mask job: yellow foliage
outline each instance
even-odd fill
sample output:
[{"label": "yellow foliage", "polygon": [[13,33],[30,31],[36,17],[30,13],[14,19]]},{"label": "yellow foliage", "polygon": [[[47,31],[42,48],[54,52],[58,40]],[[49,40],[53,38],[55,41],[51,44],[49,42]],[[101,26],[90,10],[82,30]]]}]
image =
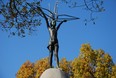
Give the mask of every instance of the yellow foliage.
[{"label": "yellow foliage", "polygon": [[35,78],[39,78],[44,71],[49,68],[50,68],[49,64],[48,61],[49,63],[48,58],[44,58],[42,59],[37,61],[34,65],[34,69],[36,73]]},{"label": "yellow foliage", "polygon": [[[65,72],[71,75],[70,78],[116,78],[116,64],[115,66],[110,55],[106,53],[102,50],[101,49],[97,50],[93,50],[89,44],[83,44],[80,49],[80,54],[77,58],[73,58],[75,59],[71,61],[67,61],[66,58],[61,59],[60,63],[58,64],[60,64],[60,68]],[[32,63],[28,61],[23,64],[17,73],[16,78],[40,78],[41,74],[47,69],[50,67],[48,63],[48,58],[44,58],[39,60],[34,63]]]},{"label": "yellow foliage", "polygon": [[112,74],[111,78],[116,78],[116,65],[112,66]]},{"label": "yellow foliage", "polygon": [[17,73],[16,76],[16,78],[33,78],[34,76],[34,75],[33,63],[29,62],[31,61],[26,61],[21,67]]},{"label": "yellow foliage", "polygon": [[71,70],[70,62],[65,59],[67,58],[63,58],[62,60],[61,58],[60,64],[60,68],[67,73]]},{"label": "yellow foliage", "polygon": [[29,62],[31,61],[26,61],[21,67],[17,73],[16,78],[39,78],[42,73],[47,69],[49,68],[48,59],[49,58],[44,58],[42,59],[41,59],[34,63]]},{"label": "yellow foliage", "polygon": [[72,65],[72,70],[74,78],[111,78],[112,69],[111,69],[113,65],[112,59],[110,55],[105,53],[104,51],[100,49],[98,50],[93,50],[89,44],[82,44],[81,48],[80,49],[80,53],[79,57],[74,59],[72,62],[71,67]]}]

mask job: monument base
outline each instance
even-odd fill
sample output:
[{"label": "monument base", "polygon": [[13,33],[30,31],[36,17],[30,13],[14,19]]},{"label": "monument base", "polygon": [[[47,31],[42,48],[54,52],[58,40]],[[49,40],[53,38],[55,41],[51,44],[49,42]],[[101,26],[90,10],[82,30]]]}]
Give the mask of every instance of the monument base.
[{"label": "monument base", "polygon": [[68,74],[67,74],[64,72],[59,68],[50,68],[46,70],[42,73],[42,74],[40,78],[69,78]]}]

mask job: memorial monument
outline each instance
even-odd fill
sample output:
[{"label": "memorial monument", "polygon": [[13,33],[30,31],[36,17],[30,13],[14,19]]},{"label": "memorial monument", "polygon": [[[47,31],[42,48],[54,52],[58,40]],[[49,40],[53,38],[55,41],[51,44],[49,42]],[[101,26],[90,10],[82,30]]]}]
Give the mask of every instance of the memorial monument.
[{"label": "memorial monument", "polygon": [[[79,18],[72,16],[66,14],[58,15],[57,8],[58,2],[56,2],[56,5],[54,7],[54,12],[51,11],[45,8],[39,7],[38,8],[39,12],[40,11],[41,18],[42,16],[45,20],[48,31],[49,31],[50,39],[47,47],[49,51],[49,61],[50,69],[48,69],[44,72],[43,73],[40,78],[69,78],[69,75],[62,71],[62,69],[60,69],[59,63],[59,59],[58,55],[59,45],[57,35],[58,35],[58,31],[60,27],[63,23],[71,20],[75,20],[79,19]],[[52,61],[53,55],[54,54],[55,59],[57,67],[58,68],[53,68]],[[44,10],[48,11],[50,14],[51,15],[46,14],[44,11]],[[68,18],[60,18],[60,16],[64,16]]]},{"label": "memorial monument", "polygon": [[[49,51],[49,64],[52,69],[53,65],[52,67],[52,61],[53,55],[53,53],[56,61],[57,67],[58,69],[59,67],[59,59],[58,55],[59,45],[57,36],[58,32],[58,31],[60,27],[63,23],[71,20],[76,20],[80,18],[78,18],[70,15],[64,14],[58,15],[57,8],[58,3],[57,1],[54,7],[54,12],[51,11],[45,8],[40,7],[36,8],[40,11],[41,18],[42,16],[45,20],[48,31],[49,31],[50,39],[47,47]],[[44,12],[44,10],[49,12],[51,14],[49,15]],[[62,16],[63,17],[64,16],[68,18],[59,18]]]}]

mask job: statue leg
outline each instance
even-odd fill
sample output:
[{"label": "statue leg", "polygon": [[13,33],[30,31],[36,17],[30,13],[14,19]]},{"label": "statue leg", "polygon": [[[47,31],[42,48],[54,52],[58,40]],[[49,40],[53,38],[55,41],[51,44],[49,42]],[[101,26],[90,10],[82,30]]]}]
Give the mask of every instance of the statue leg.
[{"label": "statue leg", "polygon": [[47,47],[49,51],[49,64],[52,69],[52,62],[53,54],[53,50],[52,46],[49,46]]},{"label": "statue leg", "polygon": [[59,69],[59,59],[58,55],[59,45],[57,43],[54,48],[54,54],[57,66]]}]

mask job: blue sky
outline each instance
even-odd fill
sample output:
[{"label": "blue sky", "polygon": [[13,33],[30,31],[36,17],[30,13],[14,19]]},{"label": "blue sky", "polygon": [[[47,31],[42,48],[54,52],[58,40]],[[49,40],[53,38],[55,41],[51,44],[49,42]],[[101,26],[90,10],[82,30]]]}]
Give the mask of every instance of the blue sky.
[{"label": "blue sky", "polygon": [[[116,8],[115,10],[116,5],[116,1],[114,0],[107,0],[104,2],[104,6],[106,9],[106,11],[102,13],[98,13],[94,15],[98,17],[98,18],[95,22],[97,23],[94,25],[93,26],[92,22],[87,24],[89,25],[85,26],[84,23],[84,18],[88,18],[86,17],[90,15],[85,11],[83,10],[78,8],[76,9],[66,9],[61,5],[58,7],[63,9],[59,9],[60,13],[65,13],[76,16],[80,18],[80,20],[72,21],[62,24],[62,25],[59,31],[58,32],[59,43],[60,47],[59,52],[59,57],[60,59],[64,57],[68,59],[68,60],[72,60],[77,57],[78,57],[80,51],[79,51],[82,44],[86,43],[90,43],[93,49],[103,49],[104,51],[112,56],[114,62],[116,63],[116,40],[116,20]],[[30,36],[27,35],[25,38],[21,38],[17,36],[11,37],[10,38],[8,37],[9,33],[0,31],[0,78],[15,78],[15,75],[17,71],[18,71],[20,67],[25,61],[29,60],[32,62],[34,62],[42,58],[47,57],[49,53],[46,47],[47,47],[49,39],[49,36],[48,31],[45,24],[44,24],[45,22],[44,21],[40,27],[38,27],[38,30],[34,35]],[[44,5],[44,7],[47,7],[49,5]],[[44,3],[42,4],[47,4],[47,1]]]}]

